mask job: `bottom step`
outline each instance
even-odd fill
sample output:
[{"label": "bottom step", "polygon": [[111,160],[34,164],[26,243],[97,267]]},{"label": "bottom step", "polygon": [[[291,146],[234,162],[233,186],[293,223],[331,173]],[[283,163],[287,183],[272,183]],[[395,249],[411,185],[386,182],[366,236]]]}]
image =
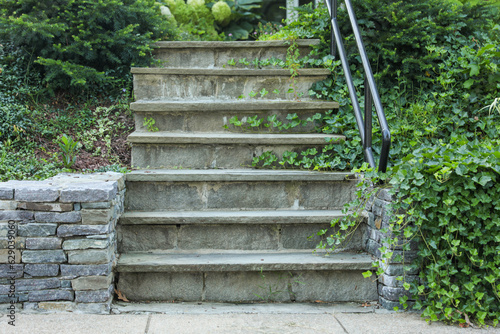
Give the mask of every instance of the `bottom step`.
[{"label": "bottom step", "polygon": [[198,301],[227,302],[304,302],[320,300],[326,302],[357,302],[374,300],[378,299],[376,282],[363,278],[362,272],[372,269],[370,256],[364,254],[340,253],[325,257],[311,254],[310,252],[235,253],[201,254],[192,253],[188,254],[161,253],[153,254],[144,253],[122,254],[117,267],[119,273],[118,288],[130,301]]}]

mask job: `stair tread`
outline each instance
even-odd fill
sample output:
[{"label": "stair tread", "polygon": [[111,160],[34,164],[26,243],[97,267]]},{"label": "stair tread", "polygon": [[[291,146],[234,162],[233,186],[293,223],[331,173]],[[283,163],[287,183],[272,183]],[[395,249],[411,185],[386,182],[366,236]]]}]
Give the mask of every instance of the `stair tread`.
[{"label": "stair tread", "polygon": [[141,100],[131,103],[130,107],[132,111],[198,111],[202,112],[215,111],[235,111],[243,110],[247,111],[256,110],[306,110],[319,109],[323,110],[328,109],[337,109],[339,106],[338,102],[304,99],[300,101],[290,100],[255,100],[247,99],[243,100],[231,99],[206,99],[200,98],[194,101],[191,97],[190,99],[171,99]]},{"label": "stair tread", "polygon": [[297,251],[283,251],[263,252],[241,251],[219,252],[215,253],[195,251],[191,252],[135,252],[122,254],[117,265],[117,272],[160,272],[173,271],[177,272],[202,271],[239,271],[302,270],[372,270],[372,259],[370,255],[359,253],[338,253],[327,256],[316,254],[312,254],[310,250],[306,251]]},{"label": "stair tread", "polygon": [[275,170],[253,169],[146,169],[144,170],[137,170],[126,174],[127,181],[165,181],[163,182],[172,181],[345,181],[354,177],[354,173],[344,172],[325,172],[302,170]]},{"label": "stair tread", "polygon": [[313,223],[326,223],[335,218],[343,217],[344,215],[341,210],[273,210],[241,211],[219,210],[217,211],[128,211],[121,215],[120,222],[121,225],[160,224],[208,224],[212,223],[221,224],[272,224],[282,220],[282,223],[291,224],[298,223],[302,224]]},{"label": "stair tread", "polygon": [[[204,68],[180,68],[176,67],[168,68],[152,68],[134,67],[130,69],[132,74],[138,74],[169,75],[186,75],[209,76],[270,76],[274,77],[279,76],[290,77],[290,69],[246,69]],[[298,76],[323,76],[328,75],[331,73],[329,69],[315,68],[309,68],[307,69],[300,69],[298,72]]]},{"label": "stair tread", "polygon": [[280,134],[246,133],[216,132],[172,132],[168,131],[148,132],[142,132],[136,131],[128,136],[128,141],[132,143],[159,144],[224,144],[228,145],[241,144],[295,145],[323,145],[327,143],[327,139],[333,138],[334,141],[340,141],[345,140],[345,136],[341,135],[327,134],[300,134],[296,133]]}]

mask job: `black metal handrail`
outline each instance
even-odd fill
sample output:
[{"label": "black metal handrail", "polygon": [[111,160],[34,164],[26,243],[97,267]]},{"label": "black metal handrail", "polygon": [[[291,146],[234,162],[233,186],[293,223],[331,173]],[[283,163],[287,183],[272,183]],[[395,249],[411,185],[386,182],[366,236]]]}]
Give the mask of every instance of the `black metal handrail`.
[{"label": "black metal handrail", "polygon": [[351,100],[353,105],[356,120],[362,142],[365,159],[372,168],[376,166],[372,150],[372,107],[374,103],[382,135],[382,147],[379,162],[378,171],[385,172],[387,167],[391,140],[390,132],[371,68],[361,36],[359,28],[352,5],[350,0],[344,0],[356,41],[357,47],[363,64],[365,75],[365,115],[364,120],[362,115],[351,73],[345,49],[337,20],[337,0],[325,0],[331,19],[332,26],[331,47],[331,53],[335,58],[337,49],[339,50],[339,55],[345,75]]}]

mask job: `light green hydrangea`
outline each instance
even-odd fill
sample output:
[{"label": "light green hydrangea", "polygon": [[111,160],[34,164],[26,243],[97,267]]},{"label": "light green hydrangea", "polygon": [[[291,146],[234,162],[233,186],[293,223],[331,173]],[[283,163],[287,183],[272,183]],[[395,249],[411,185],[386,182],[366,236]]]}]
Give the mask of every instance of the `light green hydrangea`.
[{"label": "light green hydrangea", "polygon": [[193,7],[193,8],[200,7],[205,7],[205,0],[187,0],[187,5]]},{"label": "light green hydrangea", "polygon": [[230,21],[231,15],[231,9],[229,6],[226,2],[221,0],[214,4],[212,8],[212,13],[217,23],[218,23],[222,26],[226,26]]}]

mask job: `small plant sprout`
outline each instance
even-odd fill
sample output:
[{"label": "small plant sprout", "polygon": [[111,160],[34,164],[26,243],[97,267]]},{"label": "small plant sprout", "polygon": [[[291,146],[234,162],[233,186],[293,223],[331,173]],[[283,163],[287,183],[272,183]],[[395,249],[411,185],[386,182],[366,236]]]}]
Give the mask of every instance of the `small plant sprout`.
[{"label": "small plant sprout", "polygon": [[145,117],[144,120],[143,125],[148,128],[146,129],[150,132],[157,132],[159,131],[158,127],[155,126],[155,120],[151,117],[149,118]]},{"label": "small plant sprout", "polygon": [[77,147],[79,143],[74,141],[73,139],[65,134],[63,134],[59,139],[57,143],[59,146],[61,150],[62,161],[65,168],[71,168],[71,167],[76,161],[76,151],[78,147]]}]

